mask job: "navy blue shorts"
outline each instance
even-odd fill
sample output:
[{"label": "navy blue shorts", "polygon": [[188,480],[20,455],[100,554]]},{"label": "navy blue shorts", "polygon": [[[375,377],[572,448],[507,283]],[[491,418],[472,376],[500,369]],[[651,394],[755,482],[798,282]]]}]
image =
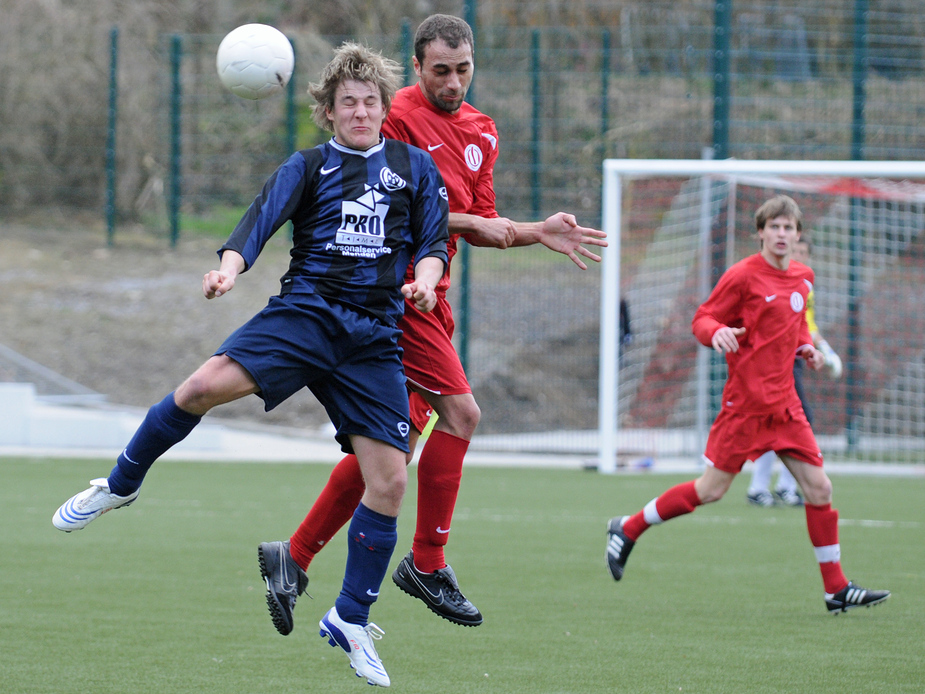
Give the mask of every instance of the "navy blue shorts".
[{"label": "navy blue shorts", "polygon": [[271,298],[266,307],[226,339],[215,354],[224,354],[243,366],[255,380],[267,412],[304,387],[308,387],[325,408],[337,432],[335,437],[345,452],[353,453],[349,435],[360,435],[386,443],[409,453],[409,404],[398,341],[400,331],[366,315],[313,294],[291,294]]}]

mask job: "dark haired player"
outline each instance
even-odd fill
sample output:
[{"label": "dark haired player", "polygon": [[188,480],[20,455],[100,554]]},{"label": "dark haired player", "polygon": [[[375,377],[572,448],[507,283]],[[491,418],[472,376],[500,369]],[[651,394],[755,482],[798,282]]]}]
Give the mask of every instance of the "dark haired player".
[{"label": "dark haired player", "polygon": [[[424,20],[415,33],[413,61],[418,83],[398,91],[382,133],[424,149],[433,156],[447,185],[450,212],[448,253],[451,260],[461,237],[471,244],[501,248],[539,243],[566,255],[582,269],[587,269],[579,255],[599,263],[601,259],[580,244],[605,246],[604,232],[578,226],[574,216],[560,212],[539,223],[523,223],[500,217],[494,207],[493,168],[498,157],[499,139],[494,121],[464,101],[474,71],[472,30],[464,20],[440,13]],[[418,482],[417,524],[412,547],[393,573],[393,580],[403,591],[422,600],[434,613],[463,626],[478,626],[483,615],[461,592],[455,575],[444,555],[461,480],[464,457],[481,415],[452,341],[455,323],[446,295],[450,280],[448,271],[437,287],[437,307],[427,315],[407,310],[401,322],[403,359],[411,395],[412,450],[434,411],[439,417],[422,450],[417,470]],[[354,456],[346,456],[336,467],[313,507],[288,544],[265,545],[264,550],[280,558],[274,563],[302,576],[316,554],[349,519],[365,485]],[[282,635],[292,632],[292,611],[301,589],[278,580],[279,572],[268,577],[268,603],[275,625]]]}]

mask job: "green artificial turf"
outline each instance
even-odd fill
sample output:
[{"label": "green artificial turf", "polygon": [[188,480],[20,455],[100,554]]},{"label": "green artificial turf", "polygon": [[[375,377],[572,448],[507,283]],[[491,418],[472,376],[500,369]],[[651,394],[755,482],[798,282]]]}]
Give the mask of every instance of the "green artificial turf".
[{"label": "green artificial turf", "polygon": [[[603,561],[608,517],[634,511],[682,477],[657,475],[604,476],[584,471],[472,468],[466,470],[447,554],[467,595],[484,613],[482,627],[462,628],[438,618],[386,580],[371,618],[387,632],[377,646],[397,692],[595,693],[603,692],[922,692],[925,679],[925,478],[832,477],[841,518],[842,561],[848,576],[864,586],[894,591],[887,604],[834,617],[824,609],[821,582],[800,509],[760,509],[744,504],[746,480],[738,479],[724,500],[650,531],[635,547],[622,582],[612,581]],[[1,459],[0,691],[14,693],[257,693],[369,691],[351,672],[346,656],[319,637],[316,623],[337,597],[343,572],[346,540],[341,532],[310,567],[311,585],[295,609],[295,631],[288,638],[277,635],[268,616],[255,553],[259,541],[288,538],[328,477],[329,465],[161,462],[153,469],[137,502],[72,535],[56,531],[49,521],[58,504],[112,467],[111,461],[20,459]],[[413,532],[416,487],[413,470],[392,567],[409,548]]]}]

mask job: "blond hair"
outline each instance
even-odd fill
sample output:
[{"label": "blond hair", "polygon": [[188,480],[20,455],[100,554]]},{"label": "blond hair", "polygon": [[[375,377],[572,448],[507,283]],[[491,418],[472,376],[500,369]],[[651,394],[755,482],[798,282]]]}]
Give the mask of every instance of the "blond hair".
[{"label": "blond hair", "polygon": [[345,81],[352,80],[373,84],[379,91],[385,112],[388,113],[393,98],[401,84],[400,79],[401,69],[398,63],[365,46],[351,42],[346,42],[334,50],[334,57],[322,71],[319,82],[311,84],[308,89],[309,93],[316,101],[313,111],[313,119],[316,125],[325,130],[332,131],[334,126],[326,114],[334,110],[336,89]]}]

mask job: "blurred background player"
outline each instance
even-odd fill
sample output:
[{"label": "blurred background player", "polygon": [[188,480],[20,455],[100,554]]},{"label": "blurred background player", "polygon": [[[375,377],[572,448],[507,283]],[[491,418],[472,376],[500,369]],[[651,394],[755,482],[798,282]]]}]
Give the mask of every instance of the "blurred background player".
[{"label": "blurred background player", "polygon": [[[430,311],[437,303],[435,288],[447,266],[448,210],[443,182],[430,155],[379,134],[399,82],[399,65],[358,44],[341,45],[310,91],[315,100],[314,122],[335,135],[326,143],[294,154],[274,172],[220,251],[221,267],[204,275],[203,290],[207,299],[220,297],[232,289],[238,275],[251,267],[269,238],[287,221],[293,221],[291,264],[281,281],[282,291],[263,310],[228,338],[214,355],[162,402],[152,407],[107,479],[92,480],[90,489],[75,495],[54,514],[54,525],[65,532],[80,529],[105,512],[135,501],[146,473],[160,455],[186,437],[211,408],[251,394],[260,395],[268,411],[306,386],[324,404],[343,450],[356,455],[366,489],[351,513],[347,560],[341,592],[320,623],[321,634],[346,652],[353,668],[371,684],[387,686],[391,683],[373,644],[383,632],[368,620],[370,607],[377,597],[397,540],[397,520],[406,486],[409,422],[397,323],[408,301],[418,311]],[[413,279],[407,280],[407,268],[413,261]],[[261,556],[261,567],[274,558]]]},{"label": "blurred background player", "polygon": [[[782,464],[773,493],[770,488],[773,468],[778,458],[774,451],[767,451],[755,461],[749,488],[747,492],[747,501],[753,505],[768,507],[778,504],[795,507],[802,506],[804,501],[797,482],[786,466]],[[824,354],[826,370],[831,378],[838,379],[842,372],[842,364],[839,357],[822,336],[816,323],[814,308],[814,290],[807,296],[806,320],[814,345]],[[807,401],[803,379],[804,371],[804,360],[796,357],[793,370],[795,387],[806,417],[812,427],[813,421],[813,412]],[[810,266],[811,245],[804,236],[795,245],[792,259],[805,265]]]},{"label": "blurred background player", "polygon": [[[540,243],[569,257],[581,270],[587,268],[580,256],[599,263],[600,257],[580,245],[606,246],[604,232],[579,226],[573,215],[560,212],[541,222],[523,223],[500,217],[494,207],[493,168],[498,157],[499,137],[494,121],[464,101],[474,73],[473,35],[468,23],[457,17],[438,14],[426,18],[415,32],[413,66],[419,82],[398,91],[382,133],[430,152],[446,183],[450,210],[448,254],[451,261],[461,236],[472,245],[504,248]],[[449,270],[437,287],[438,307],[426,315],[407,310],[399,326],[403,332],[400,344],[411,397],[411,450],[434,412],[439,416],[422,450],[417,468],[418,484],[417,524],[412,547],[393,573],[393,581],[406,593],[423,601],[435,613],[458,625],[476,626],[482,623],[482,614],[461,592],[455,573],[446,562],[444,553],[461,480],[464,457],[481,415],[453,343],[454,320],[446,295],[450,282]],[[324,489],[287,546],[266,546],[265,552],[288,555],[291,569],[304,575],[315,555],[349,519],[363,493],[363,479],[354,456],[349,455],[336,465]],[[267,603],[275,626],[284,635],[292,632],[292,611],[301,589],[268,574]]]},{"label": "blurred background player", "polygon": [[746,461],[769,449],[777,452],[798,481],[806,499],[805,509],[808,532],[823,579],[825,606],[831,614],[880,603],[889,598],[889,591],[867,590],[848,581],[841,569],[837,511],[832,506],[832,484],[823,469],[823,458],[794,388],[792,365],[795,353],[816,370],[823,366],[825,356],[813,346],[805,318],[806,301],[814,279],[813,271],[803,264],[790,262],[802,227],[802,214],[793,199],[782,195],[766,201],[755,213],[761,251],[731,266],[695,314],[691,328],[699,341],[727,357],[728,377],[722,395],[722,408],[711,427],[703,457],[706,467],[700,478],[672,487],[635,514],[612,518],[608,524],[607,564],[614,580],[622,580],[628,556],[642,533],[653,526],[694,511],[698,506],[721,500]]}]

